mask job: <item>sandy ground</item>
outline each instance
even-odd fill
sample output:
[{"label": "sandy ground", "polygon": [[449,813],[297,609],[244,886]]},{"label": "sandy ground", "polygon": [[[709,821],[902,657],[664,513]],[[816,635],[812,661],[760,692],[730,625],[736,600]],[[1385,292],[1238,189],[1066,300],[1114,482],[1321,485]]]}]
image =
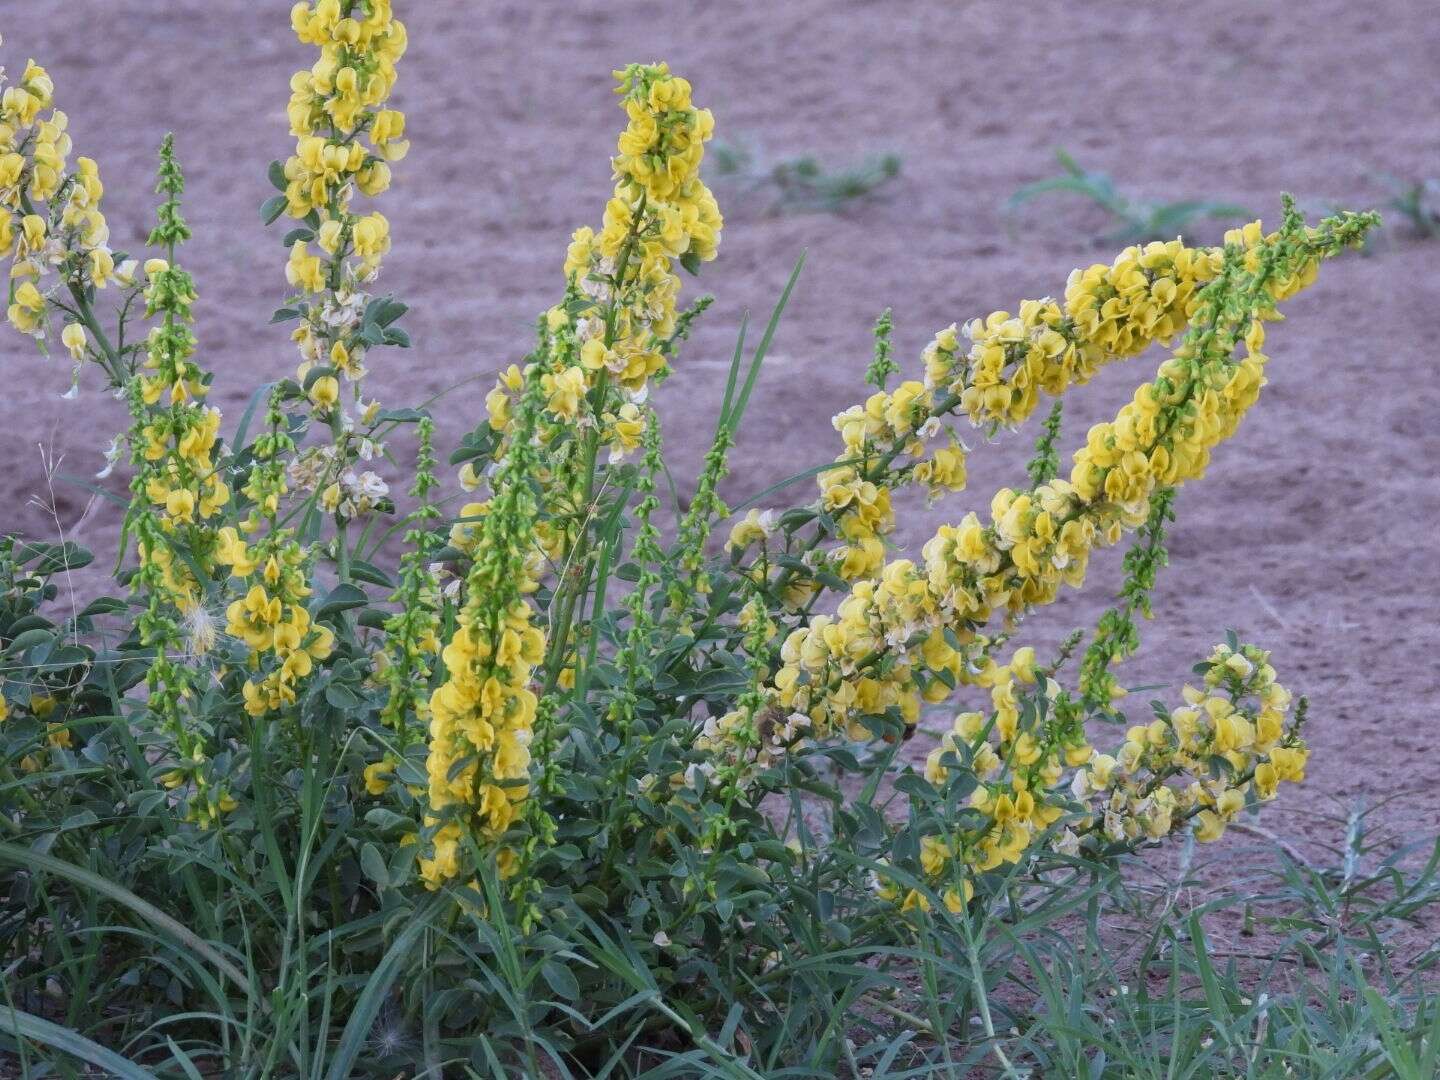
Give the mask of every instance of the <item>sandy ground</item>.
[{"label": "sandy ground", "polygon": [[[1034,204],[1009,228],[1000,204],[1017,186],[1051,173],[1057,145],[1148,195],[1238,200],[1274,219],[1282,189],[1313,207],[1377,205],[1387,195],[1376,174],[1440,177],[1440,21],[1422,0],[1174,5],[789,0],[786,4],[396,1],[413,39],[396,100],[410,115],[414,148],[383,204],[397,240],[383,283],[414,305],[406,321],[418,348],[377,358],[370,389],[398,407],[474,378],[435,408],[442,432],[455,439],[479,418],[489,373],[525,352],[534,315],[555,298],[568,232],[599,217],[619,112],[611,103],[609,70],[631,60],[668,59],[717,115],[721,137],[756,144],[773,157],[813,152],[835,163],[884,150],[903,157],[903,175],[880,195],[836,214],[766,215],[764,200],[717,188],[728,219],[720,260],[706,268],[702,285],[720,297],[661,397],[685,478],[705,448],[689,436],[711,424],[741,311],[767,312],[802,248],[809,260],[743,435],[728,493],[735,501],[835,453],[831,415],[862,396],[871,322],[883,306],[895,308],[898,354],[910,362],[939,326],[1061,290],[1070,267],[1111,257],[1091,239],[1103,224],[1092,209],[1064,199]],[[1339,837],[1322,815],[1399,794],[1378,819],[1410,838],[1440,831],[1435,608],[1440,551],[1440,390],[1432,374],[1440,321],[1434,265],[1440,250],[1388,228],[1368,255],[1334,264],[1270,337],[1272,386],[1203,482],[1185,490],[1150,640],[1128,670],[1132,683],[1178,683],[1227,626],[1272,648],[1282,679],[1313,698],[1311,779],[1266,818],[1268,827],[1303,841]],[[5,61],[15,70],[32,54],[51,69],[80,151],[100,160],[116,246],[139,244],[150,225],[155,144],[173,128],[190,183],[188,213],[198,235],[182,254],[200,284],[199,336],[232,425],[254,385],[294,366],[284,331],[265,324],[284,289],[281,229],[262,230],[255,208],[269,194],[264,165],[289,151],[283,110],[290,71],[311,60],[288,32],[288,1],[134,0],[37,5],[4,0]],[[57,523],[28,500],[51,498],[41,454],[63,457],[58,472],[90,476],[123,413],[95,391],[65,403],[66,364],[39,360],[16,335],[0,336],[3,528],[53,537]],[[1030,432],[971,457],[972,489],[909,523],[901,539],[914,551],[937,522],[986,505],[995,486],[1020,480]],[[1069,404],[1068,446],[1123,401],[1158,361],[1154,354],[1111,370]],[[1091,589],[1034,618],[1038,641],[1094,620],[1118,578],[1119,551],[1098,561]],[[53,494],[66,533],[103,549],[116,532],[117,514],[60,482]]]}]

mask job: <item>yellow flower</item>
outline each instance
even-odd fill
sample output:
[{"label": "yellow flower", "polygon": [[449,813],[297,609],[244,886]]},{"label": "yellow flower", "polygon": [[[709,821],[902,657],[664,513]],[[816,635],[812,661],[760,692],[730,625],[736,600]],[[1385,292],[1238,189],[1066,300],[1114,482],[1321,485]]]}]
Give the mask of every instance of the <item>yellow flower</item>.
[{"label": "yellow flower", "polygon": [[388,757],[365,767],[363,774],[364,781],[367,793],[373,796],[383,795],[389,788],[395,765]]},{"label": "yellow flower", "polygon": [[1226,826],[1225,820],[1218,814],[1211,810],[1207,809],[1201,811],[1196,817],[1195,837],[1198,841],[1206,843],[1213,842],[1221,838],[1225,832]]},{"label": "yellow flower", "polygon": [[333,408],[339,399],[339,382],[332,376],[322,376],[312,383],[308,392],[311,402],[320,410],[327,411]]},{"label": "yellow flower", "polygon": [[545,374],[542,378],[542,384],[547,396],[546,407],[560,419],[574,419],[578,414],[580,402],[586,392],[586,383],[584,371],[581,367],[571,367],[555,375]]},{"label": "yellow flower", "polygon": [[323,262],[320,257],[309,255],[307,243],[298,239],[292,247],[290,257],[286,270],[287,279],[292,286],[310,293],[318,293],[324,289],[325,283]]},{"label": "yellow flower", "polygon": [[775,526],[775,512],[751,509],[732,528],[725,546],[727,550],[742,551],[754,543],[762,543],[773,533]]},{"label": "yellow flower", "polygon": [[13,301],[9,306],[7,313],[9,321],[22,333],[33,333],[40,327],[45,308],[45,299],[32,282],[25,280],[13,292]]},{"label": "yellow flower", "polygon": [[63,330],[61,336],[62,343],[69,351],[73,359],[78,362],[84,360],[88,341],[84,327],[77,323],[69,323]]}]

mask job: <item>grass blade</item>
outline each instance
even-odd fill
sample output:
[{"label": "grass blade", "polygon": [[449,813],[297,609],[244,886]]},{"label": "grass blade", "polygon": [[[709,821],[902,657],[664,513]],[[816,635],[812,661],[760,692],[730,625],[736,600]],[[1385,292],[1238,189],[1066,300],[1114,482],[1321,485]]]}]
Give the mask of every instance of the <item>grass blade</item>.
[{"label": "grass blade", "polygon": [[428,928],[431,919],[444,903],[453,902],[446,894],[438,894],[416,909],[405,929],[396,938],[370,976],[357,1000],[338,1042],[326,1074],[327,1080],[346,1080],[351,1074],[354,1063],[368,1040],[375,1018],[404,962],[420,935]]},{"label": "grass blade", "polygon": [[81,1060],[123,1080],[156,1080],[155,1075],[117,1054],[73,1031],[28,1013],[12,1009],[0,1010],[0,1029],[16,1037],[29,1039]]},{"label": "grass blade", "polygon": [[0,842],[0,860],[28,869],[40,869],[108,897],[128,908],[137,916],[166,933],[180,943],[202,955],[221,972],[243,989],[248,987],[247,981],[238,969],[212,946],[182,924],[132,892],[94,873],[54,857],[9,843]]}]

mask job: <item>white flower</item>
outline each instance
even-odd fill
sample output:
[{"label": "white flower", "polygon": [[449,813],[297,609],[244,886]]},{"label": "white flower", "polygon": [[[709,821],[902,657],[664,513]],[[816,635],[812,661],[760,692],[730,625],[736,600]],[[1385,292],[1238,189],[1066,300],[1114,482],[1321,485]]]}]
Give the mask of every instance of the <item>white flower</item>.
[{"label": "white flower", "polygon": [[374,472],[366,471],[360,475],[356,484],[356,490],[361,496],[373,499],[383,498],[389,491],[388,484]]},{"label": "white flower", "polygon": [[1104,816],[1104,833],[1109,839],[1119,841],[1125,838],[1123,822],[1119,814],[1112,809],[1107,809]]},{"label": "white flower", "polygon": [[106,479],[111,475],[121,456],[122,450],[122,437],[118,435],[112,438],[110,445],[104,452],[105,466],[95,474],[95,479]]}]

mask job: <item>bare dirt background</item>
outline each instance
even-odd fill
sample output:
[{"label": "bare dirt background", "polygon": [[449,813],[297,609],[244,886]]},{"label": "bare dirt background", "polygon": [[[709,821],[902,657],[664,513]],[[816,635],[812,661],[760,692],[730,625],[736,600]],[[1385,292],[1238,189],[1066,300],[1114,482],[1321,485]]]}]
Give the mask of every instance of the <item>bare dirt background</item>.
[{"label": "bare dirt background", "polygon": [[[534,315],[558,295],[564,246],[574,226],[596,221],[608,191],[608,156],[619,121],[608,72],[627,61],[667,58],[717,115],[720,138],[754,143],[772,158],[810,152],[837,164],[883,150],[903,157],[903,175],[877,196],[836,214],[766,215],[767,200],[716,186],[728,219],[720,260],[706,268],[702,286],[720,297],[661,395],[682,478],[694,476],[743,309],[765,316],[802,248],[810,257],[749,419],[727,493],[735,500],[834,454],[830,415],[862,397],[871,321],[885,305],[895,308],[898,355],[910,362],[939,326],[1063,290],[1067,270],[1114,254],[1095,244],[1096,212],[1064,198],[1032,205],[1010,230],[1000,204],[1019,185],[1052,173],[1058,145],[1145,195],[1238,200],[1275,219],[1282,189],[1314,208],[1383,202],[1378,175],[1440,176],[1440,18],[1423,0],[1172,5],[790,0],[785,4],[396,1],[412,35],[395,101],[409,113],[414,149],[382,204],[397,239],[382,284],[408,300],[415,350],[377,355],[370,386],[388,405],[409,405],[473,376],[436,408],[441,431],[455,439],[479,419],[490,372],[524,354]],[[1307,845],[1340,837],[1330,814],[1399,794],[1378,820],[1411,839],[1440,832],[1437,592],[1440,538],[1437,245],[1414,240],[1393,220],[1367,255],[1333,264],[1271,335],[1270,389],[1203,481],[1185,490],[1149,642],[1128,670],[1132,683],[1179,683],[1228,626],[1273,648],[1281,679],[1313,697],[1313,766],[1308,784],[1287,794],[1264,824]],[[51,69],[79,151],[101,162],[115,246],[138,247],[151,223],[154,149],[165,130],[177,131],[196,237],[182,256],[200,283],[199,335],[232,428],[254,385],[290,372],[295,360],[283,329],[265,324],[285,289],[280,227],[261,229],[266,162],[287,155],[287,77],[311,57],[290,35],[285,0],[81,0],[45,5],[4,0],[0,18],[12,71],[31,54]],[[52,538],[57,522],[29,501],[52,499],[41,454],[62,457],[58,472],[90,476],[123,411],[94,390],[66,403],[67,364],[42,361],[11,333],[0,337],[0,527]],[[915,551],[937,521],[986,506],[996,485],[1017,482],[1033,432],[971,457],[972,489],[908,525],[900,539]],[[1112,369],[1067,405],[1068,446],[1125,400],[1156,363],[1154,355]],[[1098,560],[1091,588],[1034,618],[1039,641],[1094,620],[1118,579],[1119,551]],[[66,534],[103,551],[117,532],[117,513],[63,482],[52,493]]]}]

